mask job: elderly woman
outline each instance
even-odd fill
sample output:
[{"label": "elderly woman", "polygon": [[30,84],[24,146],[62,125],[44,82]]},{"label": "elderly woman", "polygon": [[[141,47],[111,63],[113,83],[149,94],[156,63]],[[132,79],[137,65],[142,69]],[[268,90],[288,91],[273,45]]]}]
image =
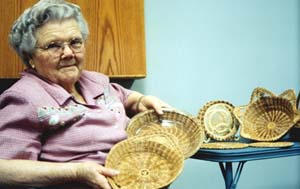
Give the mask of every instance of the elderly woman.
[{"label": "elderly woman", "polygon": [[106,155],[114,144],[126,138],[125,129],[129,120],[125,112],[138,112],[153,108],[157,113],[162,114],[162,107],[169,106],[154,96],[144,96],[137,92],[126,89],[117,84],[109,83],[109,78],[102,74],[83,70],[85,58],[85,44],[89,34],[87,23],[83,17],[78,6],[61,0],[41,0],[37,4],[26,10],[14,24],[11,30],[9,37],[11,44],[28,68],[22,74],[21,79],[0,96],[0,161],[0,184],[7,186],[14,185],[40,187],[65,183],[81,182],[86,188],[97,188],[110,189],[106,177],[116,175],[119,171],[106,168],[102,166],[105,162]]}]

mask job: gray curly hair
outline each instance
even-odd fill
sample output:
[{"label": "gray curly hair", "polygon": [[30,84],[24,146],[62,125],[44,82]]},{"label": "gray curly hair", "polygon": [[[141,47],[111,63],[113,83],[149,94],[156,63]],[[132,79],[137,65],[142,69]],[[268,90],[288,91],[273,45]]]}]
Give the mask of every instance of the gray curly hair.
[{"label": "gray curly hair", "polygon": [[29,63],[32,56],[34,52],[37,40],[36,41],[35,33],[37,29],[52,20],[61,20],[70,18],[74,18],[77,22],[84,40],[86,40],[89,34],[88,26],[81,12],[80,7],[74,4],[66,2],[63,0],[41,0],[31,7],[25,10],[23,14],[16,20],[11,29],[9,36],[10,45],[13,47],[24,63],[27,67],[31,67]]}]

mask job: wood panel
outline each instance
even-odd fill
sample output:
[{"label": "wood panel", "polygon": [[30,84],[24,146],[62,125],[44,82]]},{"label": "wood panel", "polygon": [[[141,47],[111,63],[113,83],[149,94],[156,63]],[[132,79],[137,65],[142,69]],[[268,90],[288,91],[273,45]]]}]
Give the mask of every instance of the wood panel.
[{"label": "wood panel", "polygon": [[[113,78],[140,78],[146,76],[144,21],[144,0],[69,0],[79,5],[89,25],[90,35],[87,44],[87,51],[85,69],[101,72],[108,75]],[[14,20],[28,7],[38,0],[9,0],[10,4],[5,1],[0,1],[0,16],[1,21],[0,26],[0,37],[4,39],[0,43],[0,78],[11,78],[18,77],[20,71],[24,69],[19,58],[16,55],[8,46],[7,38],[8,32]]]},{"label": "wood panel", "polygon": [[18,76],[18,72],[23,69],[23,65],[18,62],[20,62],[14,50],[9,47],[8,38],[8,34],[10,30],[10,28],[14,21],[20,13],[21,5],[19,0],[11,0],[9,4],[7,1],[0,1],[0,5],[1,9],[0,14],[0,40],[1,38],[0,45],[0,73],[2,78],[7,78],[14,77]]}]

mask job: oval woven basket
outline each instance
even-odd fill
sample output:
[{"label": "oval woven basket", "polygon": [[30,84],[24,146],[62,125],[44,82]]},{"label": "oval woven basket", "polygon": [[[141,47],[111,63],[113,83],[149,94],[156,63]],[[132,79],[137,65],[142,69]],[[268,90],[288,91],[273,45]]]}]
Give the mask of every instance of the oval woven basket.
[{"label": "oval woven basket", "polygon": [[206,149],[219,149],[223,150],[230,149],[236,149],[247,148],[248,146],[249,145],[245,143],[235,142],[210,142],[212,143],[207,143],[202,145],[201,148]]},{"label": "oval woven basket", "polygon": [[250,142],[249,147],[264,148],[281,148],[293,146],[294,144],[293,142],[285,141],[280,141],[278,142],[257,142],[251,143]]},{"label": "oval woven basket", "polygon": [[207,103],[200,109],[200,110],[198,114],[198,118],[201,122],[202,127],[203,126],[208,137],[217,141],[227,141],[232,140],[237,132],[238,128],[238,123],[236,119],[233,114],[233,111],[234,107],[231,103],[224,101],[211,101]]},{"label": "oval woven basket", "polygon": [[240,133],[242,137],[253,140],[260,141],[276,141],[288,132],[291,127],[295,124],[294,120],[295,112],[293,106],[290,101],[284,98],[278,97],[271,97],[262,97],[251,103],[247,106],[236,107],[234,110],[234,113],[239,120],[241,124],[241,129]]},{"label": "oval woven basket", "polygon": [[162,132],[169,133],[173,135],[177,138],[179,148],[182,152],[185,158],[187,158],[191,156],[197,152],[203,142],[204,138],[204,130],[200,126],[199,122],[196,119],[181,112],[173,110],[164,110],[163,115],[159,115],[152,110],[149,110],[138,114],[131,119],[126,130],[129,138],[135,136],[140,136],[150,134],[157,132]]},{"label": "oval woven basket", "polygon": [[178,151],[172,149],[160,143],[155,141],[141,140],[124,140],[113,147],[109,153],[106,160],[105,167],[111,168],[115,169],[120,170],[120,175],[115,176],[108,180],[113,188],[130,189],[156,189],[164,187],[168,185],[172,182],[178,177],[182,170],[184,161],[182,153],[178,153]]}]

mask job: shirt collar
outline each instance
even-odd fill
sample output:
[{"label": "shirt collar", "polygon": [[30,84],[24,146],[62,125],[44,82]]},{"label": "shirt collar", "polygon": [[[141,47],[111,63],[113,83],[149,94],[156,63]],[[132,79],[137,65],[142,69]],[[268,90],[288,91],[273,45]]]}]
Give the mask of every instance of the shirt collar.
[{"label": "shirt collar", "polygon": [[[26,69],[23,73],[22,71],[22,76],[25,76],[30,77],[37,81],[47,92],[49,95],[53,97],[58,104],[62,106],[62,105],[66,104],[69,100],[73,98],[71,94],[68,92],[61,86],[53,82],[42,76],[33,69]],[[79,79],[78,83],[83,96],[86,98],[90,97],[94,99],[98,97],[104,93],[105,89],[108,89],[109,85],[108,84],[108,78],[105,78],[101,79],[94,77],[92,73],[91,75],[89,72],[83,70]],[[88,99],[85,100],[88,101]]]},{"label": "shirt collar", "polygon": [[31,78],[38,82],[46,91],[50,96],[52,96],[59,105],[64,105],[68,100],[72,98],[72,95],[65,90],[64,88],[57,84],[47,79],[36,72],[35,70],[31,69],[26,69],[23,73],[22,71],[22,76],[26,76]]},{"label": "shirt collar", "polygon": [[[109,83],[107,78],[99,78],[99,74],[98,77],[95,77],[94,73],[91,74],[90,72],[83,70],[80,77],[79,81],[78,81],[80,86],[81,92],[82,92],[84,96],[89,95],[90,97],[94,99],[98,97],[103,94],[104,94],[105,89],[109,87],[108,83]],[[87,94],[88,93],[90,94]]]}]

